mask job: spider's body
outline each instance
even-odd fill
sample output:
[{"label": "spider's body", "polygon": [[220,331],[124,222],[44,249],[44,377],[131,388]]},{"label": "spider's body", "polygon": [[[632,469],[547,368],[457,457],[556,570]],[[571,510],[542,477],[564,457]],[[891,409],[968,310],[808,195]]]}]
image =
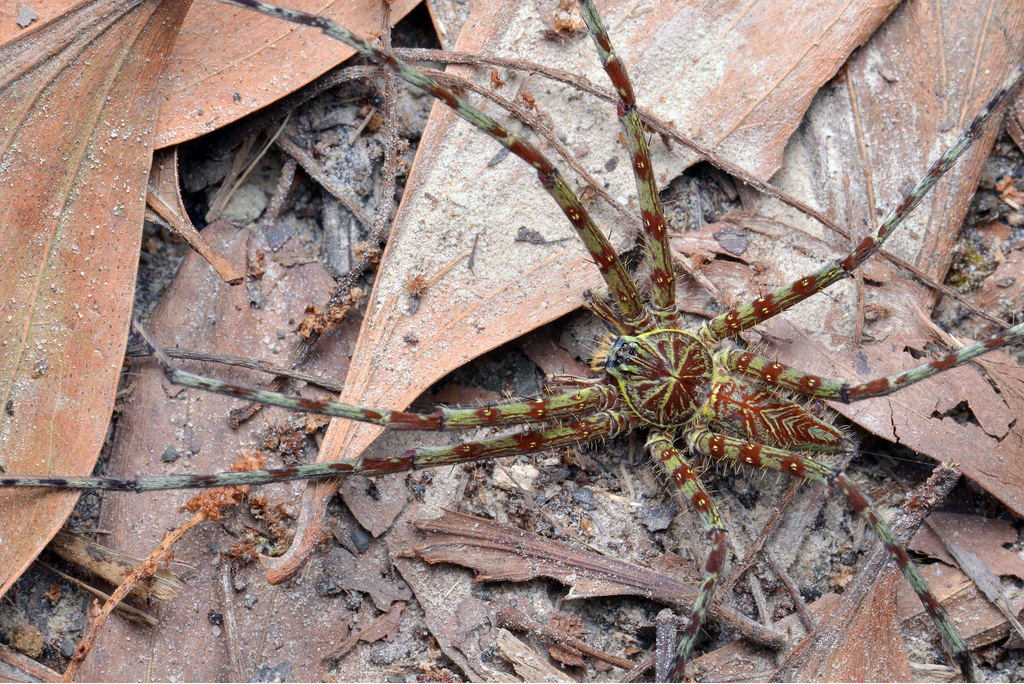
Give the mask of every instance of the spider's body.
[{"label": "spider's body", "polygon": [[847,402],[885,395],[1024,338],[1024,323],[950,355],[894,376],[857,384],[816,377],[739,348],[729,341],[850,275],[874,253],[979,134],[987,117],[1023,74],[1020,65],[982,111],[904,199],[850,254],[751,302],[708,320],[696,333],[685,331],[676,302],[675,276],[644,129],[629,81],[591,2],[581,0],[584,16],[619,100],[617,108],[636,181],[650,272],[650,296],[645,298],[609,242],[556,169],[533,144],[472,107],[456,93],[328,20],[251,0],[229,0],[264,13],[318,28],[349,44],[431,94],[528,163],[577,232],[607,285],[610,302],[587,294],[584,301],[616,334],[597,366],[604,374],[595,381],[562,376],[551,378],[549,396],[469,409],[443,408],[422,414],[292,398],[224,383],[175,369],[156,344],[139,331],[173,383],[298,410],[311,411],[400,430],[466,430],[487,427],[524,428],[493,438],[450,446],[413,448],[400,455],[358,459],[268,471],[128,480],[34,476],[2,476],[0,486],[76,487],[136,491],[259,483],[354,474],[378,474],[521,454],[587,443],[647,427],[647,449],[691,503],[712,545],[691,617],[670,674],[681,679],[726,559],[726,530],[713,499],[705,490],[689,459],[701,456],[819,481],[841,494],[895,558],[934,621],[950,653],[969,679],[973,671],[968,649],[891,530],[841,470],[817,458],[852,448],[844,433],[783,394]]}]

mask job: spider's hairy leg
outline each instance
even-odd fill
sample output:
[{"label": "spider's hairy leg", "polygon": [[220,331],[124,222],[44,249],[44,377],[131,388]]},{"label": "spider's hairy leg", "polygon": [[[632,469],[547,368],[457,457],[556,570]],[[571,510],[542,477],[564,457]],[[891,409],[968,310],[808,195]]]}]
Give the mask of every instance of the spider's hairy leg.
[{"label": "spider's hairy leg", "polygon": [[351,475],[381,475],[485,460],[577,445],[620,435],[638,427],[638,421],[621,412],[603,411],[579,420],[573,420],[484,440],[443,447],[421,447],[408,450],[396,457],[362,458],[344,461],[304,465],[280,469],[222,473],[210,475],[184,475],[126,480],[96,477],[77,477],[14,475],[0,475],[0,487],[24,487],[128,491],[133,492],[267,484],[295,480],[312,480]]},{"label": "spider's hairy leg", "polygon": [[663,209],[660,200],[644,129],[640,117],[632,85],[623,62],[616,52],[592,0],[579,0],[585,22],[596,46],[603,65],[618,95],[617,114],[623,129],[630,156],[638,194],[650,263],[654,306],[661,321],[675,320],[678,316],[675,301],[675,282]]},{"label": "spider's hairy leg", "polygon": [[716,361],[728,369],[746,375],[756,377],[771,385],[791,390],[805,396],[848,403],[887,395],[942,372],[965,364],[986,353],[1024,340],[1024,322],[997,334],[940,358],[923,364],[903,372],[863,383],[852,383],[828,379],[809,374],[758,355],[733,349],[724,351],[716,357]]},{"label": "spider's hairy leg", "polygon": [[700,337],[709,343],[736,335],[787,310],[796,304],[821,291],[841,279],[852,275],[854,271],[882,245],[889,236],[921,202],[939,179],[946,173],[981,134],[985,124],[993,112],[1014,88],[1024,75],[1024,62],[1020,62],[984,107],[967,126],[947,150],[934,162],[925,175],[894,209],[890,211],[876,230],[862,240],[850,254],[823,267],[812,274],[799,279],[755,300],[716,317],[702,327]]},{"label": "spider's hairy leg", "polygon": [[656,431],[648,438],[647,447],[654,458],[658,460],[671,479],[687,498],[698,516],[712,546],[706,561],[704,575],[691,614],[690,620],[678,645],[669,675],[669,681],[682,681],[686,662],[693,649],[698,634],[712,601],[715,587],[720,576],[726,553],[726,530],[716,505],[701,483],[696,473],[684,456],[683,452],[672,445],[672,435],[666,432]]},{"label": "spider's hairy leg", "polygon": [[441,406],[426,414],[389,410],[290,396],[224,382],[178,369],[138,322],[133,322],[133,328],[172,384],[275,406],[294,411],[314,413],[382,426],[395,430],[422,430],[435,431],[519,425],[528,422],[546,422],[570,419],[577,416],[611,408],[617,404],[617,395],[611,387],[597,383],[547,397],[539,397],[525,401],[469,408],[453,408]]},{"label": "spider's hairy leg", "polygon": [[867,524],[894,558],[929,614],[954,662],[959,666],[966,681],[975,681],[975,674],[968,648],[900,542],[869,501],[840,469],[804,455],[710,432],[700,427],[688,435],[691,449],[719,460],[726,460],[759,468],[764,468],[820,482],[841,493],[854,510]]},{"label": "spider's hairy leg", "polygon": [[271,17],[319,29],[329,36],[344,43],[382,66],[391,70],[404,80],[440,100],[462,118],[494,139],[511,152],[525,161],[534,168],[543,187],[553,198],[571,223],[596,264],[605,282],[627,321],[645,323],[649,318],[638,291],[629,274],[609,242],[559,172],[541,152],[523,136],[511,132],[452,91],[402,60],[357,36],[331,20],[304,12],[284,8],[258,0],[218,0],[222,3],[253,10]]},{"label": "spider's hairy leg", "polygon": [[601,297],[590,290],[586,290],[582,295],[584,307],[615,330],[621,335],[629,335],[634,334],[636,330],[634,326],[623,321],[620,315]]}]

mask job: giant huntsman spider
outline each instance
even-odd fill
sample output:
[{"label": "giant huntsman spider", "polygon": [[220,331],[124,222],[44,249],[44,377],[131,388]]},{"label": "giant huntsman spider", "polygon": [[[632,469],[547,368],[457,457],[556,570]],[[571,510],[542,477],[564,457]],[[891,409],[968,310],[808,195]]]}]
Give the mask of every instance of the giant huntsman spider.
[{"label": "giant huntsman spider", "polygon": [[740,347],[738,336],[853,274],[877,250],[981,133],[986,120],[1022,77],[1024,65],[1017,66],[983,109],[905,197],[851,253],[783,287],[708,320],[696,332],[685,330],[676,301],[676,281],[663,212],[650,159],[647,137],[629,79],[591,0],[580,0],[584,18],[618,98],[617,108],[640,199],[644,244],[649,262],[650,296],[644,296],[614,249],[555,167],[527,139],[508,130],[448,88],[329,20],[252,0],[224,0],[275,17],[317,28],[349,45],[435,97],[534,168],[542,185],[572,224],[604,279],[608,297],[587,292],[584,304],[613,331],[595,363],[599,378],[550,377],[547,395],[473,408],[440,407],[424,414],[296,398],[222,382],[178,369],[141,327],[137,331],[171,383],[300,411],[313,412],[400,430],[464,431],[480,428],[509,428],[509,434],[450,446],[414,448],[397,455],[250,472],[119,480],[103,478],[3,475],[0,486],[144,491],[261,484],[289,480],[382,474],[572,447],[645,429],[646,447],[695,510],[711,546],[699,591],[669,674],[673,680],[681,679],[710,606],[727,555],[726,529],[715,503],[702,484],[692,460],[700,456],[816,481],[840,493],[891,553],[937,627],[947,651],[967,679],[973,679],[973,667],[967,647],[899,541],[877,511],[841,469],[824,462],[821,457],[848,452],[855,447],[847,433],[804,407],[813,398],[846,403],[888,395],[1024,338],[1024,323],[908,371],[860,384],[814,376]]}]

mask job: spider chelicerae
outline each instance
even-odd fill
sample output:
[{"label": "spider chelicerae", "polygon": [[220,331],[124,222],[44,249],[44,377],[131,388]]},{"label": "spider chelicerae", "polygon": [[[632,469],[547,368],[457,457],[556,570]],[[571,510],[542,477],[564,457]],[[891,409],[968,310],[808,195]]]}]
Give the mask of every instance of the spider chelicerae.
[{"label": "spider chelicerae", "polygon": [[647,431],[646,447],[694,509],[711,543],[699,592],[669,675],[680,680],[712,600],[726,556],[726,530],[713,499],[704,488],[690,460],[696,455],[819,481],[840,493],[893,555],[937,627],[951,656],[968,679],[974,676],[968,649],[900,544],[868,500],[842,471],[819,457],[846,452],[854,447],[846,433],[779,392],[845,403],[884,396],[1024,338],[1024,324],[904,373],[856,384],[813,376],[742,348],[733,342],[739,335],[852,274],[867,261],[980,133],[988,116],[1022,76],[1019,65],[985,107],[915,187],[850,254],[753,301],[712,318],[695,331],[685,330],[676,302],[675,274],[647,143],[630,82],[592,3],[581,0],[584,17],[619,99],[618,112],[637,185],[649,269],[650,295],[642,295],[631,274],[558,172],[529,140],[510,132],[441,84],[329,21],[252,0],[230,0],[234,4],[324,30],[433,95],[536,169],[539,179],[574,227],[605,281],[608,297],[587,294],[584,302],[613,332],[595,364],[599,378],[552,377],[547,396],[467,409],[441,407],[429,413],[411,413],[295,398],[229,384],[177,369],[141,327],[137,331],[172,383],[297,410],[315,412],[398,430],[467,430],[479,428],[520,428],[502,436],[450,446],[413,448],[402,454],[265,471],[128,480],[9,475],[0,478],[0,485],[141,491],[262,483],[357,474],[380,474],[522,454],[583,444],[643,429]]}]

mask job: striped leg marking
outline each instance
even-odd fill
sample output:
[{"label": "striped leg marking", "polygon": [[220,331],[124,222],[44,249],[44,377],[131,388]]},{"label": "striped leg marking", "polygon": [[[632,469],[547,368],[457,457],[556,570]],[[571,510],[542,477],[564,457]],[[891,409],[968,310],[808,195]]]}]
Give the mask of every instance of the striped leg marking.
[{"label": "striped leg marking", "polygon": [[685,663],[692,651],[701,627],[712,601],[715,587],[720,576],[726,553],[726,530],[716,505],[703,486],[681,450],[672,446],[672,438],[670,434],[658,431],[652,433],[646,444],[651,453],[660,463],[673,482],[682,492],[698,516],[712,546],[706,561],[704,574],[689,622],[677,648],[676,655],[670,670],[669,680],[674,682],[683,680]]},{"label": "striped leg marking", "polygon": [[854,510],[872,530],[893,557],[915,591],[936,626],[947,649],[967,680],[974,681],[973,664],[966,644],[956,630],[945,611],[932,592],[903,547],[871,503],[855,486],[844,473],[834,467],[798,453],[782,450],[698,429],[691,436],[691,448],[714,458],[769,469],[820,482],[841,493]]}]

